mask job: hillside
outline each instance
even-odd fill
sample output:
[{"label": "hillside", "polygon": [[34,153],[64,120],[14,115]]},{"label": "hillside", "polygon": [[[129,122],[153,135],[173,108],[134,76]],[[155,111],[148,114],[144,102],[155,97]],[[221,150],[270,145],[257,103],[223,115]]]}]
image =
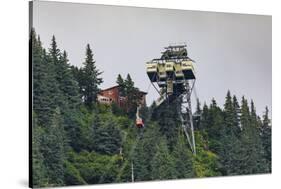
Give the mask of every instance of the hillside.
[{"label": "hillside", "polygon": [[180,124],[176,109],[176,102],[165,103],[160,107],[153,105],[141,109],[141,116],[144,120],[145,126],[142,130],[135,126],[135,114],[138,98],[136,94],[137,89],[129,74],[125,80],[120,76],[117,80],[118,85],[124,85],[124,95],[128,96],[128,110],[121,109],[116,104],[106,105],[97,103],[97,95],[100,90],[99,86],[105,78],[101,78],[101,72],[96,68],[92,50],[88,44],[86,48],[86,57],[81,68],[70,66],[67,57],[67,53],[58,48],[54,36],[49,50],[43,48],[39,38],[33,29],[30,42],[32,50],[33,89],[32,160],[32,167],[33,185],[37,187],[124,182],[132,182],[132,173],[135,181],[161,180],[172,179],[267,173],[271,173],[271,125],[267,108],[261,117],[256,114],[254,102],[248,102],[245,96],[240,101],[228,91],[226,95],[224,107],[218,107],[214,98],[210,105],[204,104],[202,108],[198,100],[197,113],[201,115],[200,119],[194,119],[197,155],[193,155],[190,150]]}]

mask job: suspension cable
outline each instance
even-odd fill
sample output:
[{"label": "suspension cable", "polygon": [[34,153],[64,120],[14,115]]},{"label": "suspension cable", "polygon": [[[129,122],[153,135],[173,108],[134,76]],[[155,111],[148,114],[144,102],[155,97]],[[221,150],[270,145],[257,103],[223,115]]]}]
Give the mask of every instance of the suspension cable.
[{"label": "suspension cable", "polygon": [[193,91],[194,89],[194,94],[196,101],[198,98],[197,91],[195,85]]}]

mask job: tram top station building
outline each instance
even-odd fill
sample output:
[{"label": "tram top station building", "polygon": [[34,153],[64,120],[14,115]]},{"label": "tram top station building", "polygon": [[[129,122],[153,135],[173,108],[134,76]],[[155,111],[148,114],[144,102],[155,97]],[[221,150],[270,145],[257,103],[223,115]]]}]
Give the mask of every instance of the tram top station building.
[{"label": "tram top station building", "polygon": [[[120,89],[119,85],[117,85],[115,86],[101,90],[97,98],[98,98],[98,102],[102,104],[106,104],[110,105],[110,104],[114,103],[119,106],[118,107],[126,109],[127,107],[127,97],[125,96],[121,96],[120,93]],[[140,104],[141,106],[145,106],[146,104],[146,97],[147,93],[142,91],[139,91],[139,95],[141,99],[140,100]]]}]

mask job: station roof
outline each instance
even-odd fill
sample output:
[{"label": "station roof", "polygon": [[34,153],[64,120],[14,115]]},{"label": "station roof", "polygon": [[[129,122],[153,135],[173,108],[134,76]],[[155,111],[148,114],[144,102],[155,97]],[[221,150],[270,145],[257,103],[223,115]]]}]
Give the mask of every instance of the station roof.
[{"label": "station roof", "polygon": [[[117,85],[104,89],[102,89],[101,92],[111,90],[115,88],[119,88],[119,85]],[[138,91],[141,93],[145,95],[148,93],[143,91]]]}]

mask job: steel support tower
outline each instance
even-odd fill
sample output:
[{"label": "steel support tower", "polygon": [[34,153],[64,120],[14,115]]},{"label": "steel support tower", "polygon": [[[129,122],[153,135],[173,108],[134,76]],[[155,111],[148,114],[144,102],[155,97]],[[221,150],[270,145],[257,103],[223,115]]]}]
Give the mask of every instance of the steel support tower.
[{"label": "steel support tower", "polygon": [[191,102],[191,98],[192,88],[190,88],[189,82],[190,81],[186,80],[184,82],[185,91],[179,96],[178,101],[178,113],[181,121],[181,125],[183,129],[190,147],[193,154],[196,155],[196,148],[194,132],[193,120]]},{"label": "steel support tower", "polygon": [[[160,106],[165,101],[169,102],[176,101],[177,105],[178,114],[181,121],[181,126],[183,129],[190,147],[193,154],[196,155],[196,148],[194,132],[193,119],[192,109],[191,104],[191,96],[195,82],[196,78],[194,72],[192,64],[188,65],[185,62],[185,74],[183,71],[183,66],[182,62],[187,60],[193,63],[194,61],[188,57],[185,43],[184,45],[177,45],[165,47],[165,51],[163,52],[160,59],[153,59],[151,63],[154,64],[154,67],[148,63],[148,68],[147,72],[153,86],[158,93],[159,93],[160,97],[156,102],[156,106]],[[171,71],[171,62],[174,62],[173,66],[180,63],[181,68],[177,67],[173,67],[174,70]],[[157,65],[157,71],[151,71],[148,69],[156,69]],[[160,90],[153,84],[156,82]],[[177,75],[182,71],[182,76]],[[164,64],[165,68],[162,68]],[[168,64],[168,66],[165,65]]]}]

